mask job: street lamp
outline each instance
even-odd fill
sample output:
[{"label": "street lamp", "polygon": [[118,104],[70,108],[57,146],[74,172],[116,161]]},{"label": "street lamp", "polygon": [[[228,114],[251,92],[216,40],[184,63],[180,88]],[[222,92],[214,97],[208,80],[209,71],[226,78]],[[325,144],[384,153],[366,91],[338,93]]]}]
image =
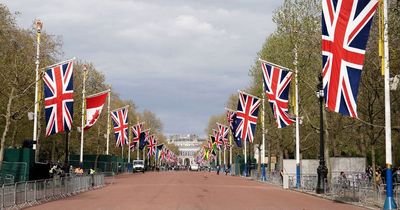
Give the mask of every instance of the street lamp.
[{"label": "street lamp", "polygon": [[324,138],[323,117],[323,106],[324,92],[323,87],[322,74],[320,74],[319,77],[319,82],[317,86],[317,90],[316,94],[319,99],[320,105],[320,158],[319,165],[317,169],[318,179],[317,183],[316,192],[317,193],[319,194],[324,193],[325,185],[325,181],[327,177],[328,170],[325,164],[324,153]]}]

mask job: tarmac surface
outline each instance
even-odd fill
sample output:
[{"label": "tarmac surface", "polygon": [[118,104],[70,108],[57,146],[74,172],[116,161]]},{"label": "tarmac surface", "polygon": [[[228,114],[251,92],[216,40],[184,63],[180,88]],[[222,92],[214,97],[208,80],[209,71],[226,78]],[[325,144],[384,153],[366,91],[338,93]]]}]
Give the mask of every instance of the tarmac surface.
[{"label": "tarmac surface", "polygon": [[81,209],[112,210],[135,209],[161,210],[165,209],[172,210],[218,210],[222,209],[235,210],[256,210],[260,209],[283,210],[331,210],[363,209],[359,207],[327,200],[303,193],[285,190],[278,186],[264,184],[239,177],[227,176],[223,174],[217,175],[211,172],[180,172],[151,172],[145,173],[127,174],[116,176],[114,183],[99,189],[86,192],[60,200],[53,201],[29,208],[33,210],[50,210],[72,209],[77,210]]}]

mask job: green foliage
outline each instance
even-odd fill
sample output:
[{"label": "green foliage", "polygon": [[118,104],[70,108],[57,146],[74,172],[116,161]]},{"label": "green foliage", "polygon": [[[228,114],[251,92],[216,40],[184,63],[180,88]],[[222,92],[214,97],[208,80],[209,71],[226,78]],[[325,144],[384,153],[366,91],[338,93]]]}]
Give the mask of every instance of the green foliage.
[{"label": "green foliage", "polygon": [[[246,91],[259,97],[263,95],[261,70],[258,58],[284,66],[294,70],[294,51],[296,47],[298,54],[299,104],[299,114],[301,118],[300,133],[301,150],[302,158],[318,158],[319,146],[319,104],[315,94],[318,77],[321,71],[321,2],[316,0],[285,0],[280,8],[276,10],[273,16],[273,20],[276,24],[276,30],[267,37],[249,71],[251,84]],[[328,151],[330,156],[362,156],[367,158],[369,165],[373,162],[371,149],[375,148],[375,158],[378,165],[385,165],[384,158],[385,150],[384,139],[385,133],[383,128],[384,122],[384,109],[383,78],[380,74],[380,60],[378,54],[378,37],[377,14],[371,29],[359,91],[358,100],[358,108],[359,120],[346,117],[336,113],[326,111],[325,136]],[[295,140],[293,125],[283,129],[277,129],[270,109],[266,100],[265,112],[266,138],[267,145],[271,144],[271,150],[272,156],[276,155],[280,158],[294,158]],[[400,6],[395,0],[391,0],[389,11],[389,32],[390,68],[391,76],[400,75]],[[400,149],[400,90],[391,92],[391,102],[393,155],[394,165],[399,165]],[[260,143],[262,139],[261,118],[260,113],[254,143]],[[290,100],[294,100],[294,80],[291,86]],[[234,105],[237,99],[233,100],[231,95],[227,103]],[[235,153],[239,154],[243,151],[236,149]],[[288,109],[293,114],[293,105]],[[231,107],[236,111],[236,106]],[[209,120],[213,121],[214,115]]]},{"label": "green foliage", "polygon": [[[21,29],[16,25],[15,15],[11,13],[5,5],[0,4],[0,78],[2,85],[0,92],[0,129],[5,137],[4,145],[2,145],[1,150],[8,147],[20,147],[25,139],[32,139],[33,122],[28,120],[27,113],[33,111],[34,106],[36,39],[36,32],[33,26],[30,30]],[[88,72],[86,82],[86,96],[107,90],[111,87],[106,83],[104,74],[91,63],[78,60],[74,66],[74,124],[70,134],[69,149],[71,154],[80,154],[80,133],[76,127],[81,127],[82,103],[83,65],[87,66]],[[43,98],[40,104],[39,133],[40,146],[39,161],[64,161],[65,133],[44,137],[45,124]],[[133,100],[123,100],[116,92],[111,89],[111,110],[124,106],[129,105],[128,117],[131,124],[136,123],[139,118],[146,122],[145,127],[150,128],[157,136],[160,143],[165,142],[165,138],[162,134],[162,123],[158,117],[149,110],[145,110],[142,114],[138,113],[137,108]],[[93,127],[84,133],[84,154],[105,154],[106,148],[107,120],[107,105],[105,105],[99,119]],[[40,50],[40,69],[66,59],[62,57],[62,41],[55,36],[42,32]],[[121,155],[121,148],[116,148],[114,135],[111,126],[110,131],[110,154]],[[167,146],[176,153],[177,148],[172,145]],[[11,98],[11,104],[10,111],[6,110]],[[6,130],[7,118],[10,123]],[[14,93],[10,90],[15,87]]]}]

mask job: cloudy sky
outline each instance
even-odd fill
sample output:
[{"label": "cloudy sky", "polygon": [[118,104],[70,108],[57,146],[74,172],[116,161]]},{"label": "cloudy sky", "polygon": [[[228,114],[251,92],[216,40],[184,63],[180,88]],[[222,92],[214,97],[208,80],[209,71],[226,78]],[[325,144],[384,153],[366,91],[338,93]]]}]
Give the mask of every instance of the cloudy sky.
[{"label": "cloudy sky", "polygon": [[282,4],[281,0],[67,0],[0,0],[13,12],[17,11],[21,13],[17,18],[18,24],[24,28],[29,28],[35,18],[40,18],[44,23],[44,32],[62,36],[65,58],[76,57],[82,60],[90,61],[106,75],[107,82],[125,99],[133,99],[140,111],[148,109],[154,112],[163,121],[165,133],[194,133],[205,136],[204,130],[211,115],[223,113],[228,96],[249,84],[248,70],[253,63],[265,39],[275,28],[272,19],[272,12]]}]

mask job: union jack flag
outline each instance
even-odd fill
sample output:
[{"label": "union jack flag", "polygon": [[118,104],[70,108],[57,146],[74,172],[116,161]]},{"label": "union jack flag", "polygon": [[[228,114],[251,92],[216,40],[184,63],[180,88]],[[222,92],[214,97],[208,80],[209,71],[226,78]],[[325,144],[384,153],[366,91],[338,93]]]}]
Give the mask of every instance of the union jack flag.
[{"label": "union jack flag", "polygon": [[227,111],[227,121],[232,131],[236,130],[234,128],[233,130],[235,120],[236,118],[236,112],[232,110],[225,108]]},{"label": "union jack flag", "polygon": [[128,126],[128,107],[124,107],[113,111],[110,113],[114,126],[114,130],[116,141],[116,146],[120,146],[127,145],[128,143],[128,131],[129,133]]},{"label": "union jack flag", "polygon": [[166,154],[166,158],[167,162],[171,162],[171,153],[169,149],[167,149]]},{"label": "union jack flag", "polygon": [[133,136],[132,139],[131,145],[130,146],[131,150],[134,150],[139,143],[140,137],[140,135],[143,129],[143,123],[139,123],[131,127]]},{"label": "union jack flag", "polygon": [[164,147],[161,152],[161,155],[160,160],[163,161],[161,160],[166,160],[166,158],[167,148]]},{"label": "union jack flag", "polygon": [[374,13],[377,7],[378,0],[322,0],[322,53],[323,69],[322,69],[324,93],[326,102],[326,106],[329,110],[353,117],[357,119],[357,104],[356,104],[360,78],[364,60],[365,50]]},{"label": "union jack flag", "polygon": [[60,63],[46,69],[43,79],[44,81],[45,108],[46,126],[46,137],[63,131],[70,131],[72,126],[73,118],[73,60]]},{"label": "union jack flag", "polygon": [[139,150],[143,150],[145,147],[147,143],[147,139],[149,136],[150,129],[146,129],[148,130],[143,131],[140,133],[139,144]]},{"label": "union jack flag", "polygon": [[288,99],[290,87],[290,84],[292,76],[292,72],[276,66],[270,63],[262,62],[261,64],[263,75],[265,90],[267,96],[275,118],[278,128],[282,128],[295,122],[295,120],[291,118],[288,112]]},{"label": "union jack flag", "polygon": [[221,137],[220,132],[214,129],[213,130],[214,137],[215,139],[215,143],[218,149],[220,150],[222,145],[223,145],[223,142]]},{"label": "union jack flag", "polygon": [[219,123],[217,123],[218,128],[219,132],[219,136],[223,143],[225,148],[226,149],[229,143],[228,140],[229,129],[228,126],[223,125]]},{"label": "union jack flag", "polygon": [[157,142],[157,141],[154,135],[150,135],[152,136],[148,137],[147,142],[148,154],[147,154],[149,157],[153,155],[155,155],[155,149]]},{"label": "union jack flag", "polygon": [[235,111],[225,108],[227,111],[227,120],[229,124],[230,128],[232,132],[233,138],[235,142],[238,147],[242,147],[242,145],[241,141],[239,137],[236,137],[235,131],[236,131],[238,124],[237,125],[236,115],[236,111]]},{"label": "union jack flag", "polygon": [[239,98],[238,105],[236,113],[237,116],[236,119],[238,126],[235,132],[235,136],[238,137],[244,141],[248,141],[251,143],[253,140],[257,122],[258,115],[258,111],[261,100],[258,98],[241,91],[239,91]]}]

